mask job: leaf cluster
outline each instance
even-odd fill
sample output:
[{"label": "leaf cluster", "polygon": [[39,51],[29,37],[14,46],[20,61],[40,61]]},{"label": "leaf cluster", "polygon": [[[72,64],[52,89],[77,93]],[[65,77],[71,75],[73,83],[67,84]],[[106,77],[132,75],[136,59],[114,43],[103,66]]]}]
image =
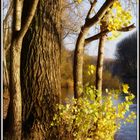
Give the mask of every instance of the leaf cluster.
[{"label": "leaf cluster", "polygon": [[[63,130],[62,135],[71,135],[74,139],[75,140],[85,140],[89,139],[100,140],[113,140],[114,136],[118,129],[120,129],[122,122],[125,124],[128,122],[131,123],[136,119],[136,115],[135,112],[131,112],[127,117],[125,113],[129,111],[129,107],[133,104],[132,100],[134,99],[134,95],[130,92],[128,90],[128,85],[124,84],[123,84],[121,89],[119,90],[110,90],[106,89],[106,96],[102,96],[100,92],[96,90],[94,86],[92,86],[86,85],[84,88],[84,92],[83,96],[78,99],[75,99],[69,100],[69,103],[65,105],[59,104],[57,106],[58,111],[59,109],[59,113],[54,115],[53,121],[50,126],[56,126],[63,127]],[[121,94],[125,94],[125,100],[117,105],[114,105],[113,100],[118,100],[118,99]]]}]

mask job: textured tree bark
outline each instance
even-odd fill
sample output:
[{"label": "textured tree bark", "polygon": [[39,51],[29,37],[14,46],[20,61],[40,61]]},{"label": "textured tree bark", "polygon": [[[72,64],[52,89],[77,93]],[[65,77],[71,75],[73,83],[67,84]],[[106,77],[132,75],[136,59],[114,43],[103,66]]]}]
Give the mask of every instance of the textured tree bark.
[{"label": "textured tree bark", "polygon": [[22,55],[21,60],[21,78],[23,106],[23,121],[24,139],[32,139],[37,140],[35,139],[44,140],[42,139],[52,140],[59,139],[58,129],[50,126],[52,120],[55,113],[57,113],[56,104],[59,103],[59,98],[61,93],[60,68],[60,55],[61,47],[60,24],[60,20],[61,12],[60,14],[61,6],[61,0],[47,0],[43,1],[41,0],[37,8],[37,11],[33,20],[32,24],[25,37],[23,43]]},{"label": "textured tree bark", "polygon": [[[100,91],[102,94],[102,87],[103,73],[103,69],[104,55],[104,48],[106,39],[106,35],[102,35],[99,42],[98,53],[97,63],[96,70],[96,89]],[[101,31],[104,31],[105,25],[102,25],[101,27]]]}]

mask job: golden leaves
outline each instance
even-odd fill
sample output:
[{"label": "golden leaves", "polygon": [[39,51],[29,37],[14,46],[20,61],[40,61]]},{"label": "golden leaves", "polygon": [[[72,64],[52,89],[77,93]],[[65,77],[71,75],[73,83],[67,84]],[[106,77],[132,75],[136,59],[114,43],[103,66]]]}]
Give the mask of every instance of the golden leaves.
[{"label": "golden leaves", "polygon": [[96,70],[96,66],[92,65],[89,65],[88,68],[88,75],[92,75],[95,74]]},{"label": "golden leaves", "polygon": [[122,87],[122,91],[125,93],[130,93],[128,91],[129,87],[128,84],[123,84]]},{"label": "golden leaves", "polygon": [[81,0],[77,0],[78,3],[81,3],[83,1]]},{"label": "golden leaves", "polygon": [[112,9],[110,10],[109,17],[107,20],[109,21],[107,21],[108,23],[108,30],[111,31],[115,31],[122,28],[123,27],[124,27],[128,26],[131,22],[132,18],[130,11],[127,11],[123,9],[119,1],[116,1],[113,5]]}]

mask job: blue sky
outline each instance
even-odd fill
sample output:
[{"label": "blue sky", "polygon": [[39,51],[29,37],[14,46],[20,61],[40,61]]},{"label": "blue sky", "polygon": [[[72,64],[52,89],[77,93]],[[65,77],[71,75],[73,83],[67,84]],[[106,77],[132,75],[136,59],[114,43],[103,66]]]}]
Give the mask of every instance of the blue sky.
[{"label": "blue sky", "polygon": [[[133,32],[137,30],[132,30],[134,31],[125,32],[125,33],[123,32],[118,38],[114,40],[110,40],[110,41],[108,40],[105,45],[105,58],[115,58],[116,49],[117,45],[117,43],[123,39],[124,38],[131,34]],[[87,46],[86,45],[85,52],[88,53],[89,55],[96,56],[97,56],[98,48],[98,42],[100,41],[96,40],[98,41],[95,41],[91,43]],[[67,49],[73,50],[75,47],[75,45],[77,37],[69,37],[64,40],[64,41],[66,45],[65,45]],[[82,11],[88,11],[89,7],[89,5],[87,1],[86,0],[82,2],[80,6],[82,7],[82,9],[81,7]],[[100,0],[100,3],[98,2],[95,10],[98,11],[98,10],[104,2],[106,0]],[[132,13],[133,20],[132,18],[132,23],[135,23],[135,26],[137,22],[136,15],[134,15],[134,10]],[[96,33],[93,33],[93,29],[91,29],[89,34],[91,34],[91,35]],[[124,1],[122,2],[124,6]],[[81,24],[84,24],[84,20],[83,23]]]}]

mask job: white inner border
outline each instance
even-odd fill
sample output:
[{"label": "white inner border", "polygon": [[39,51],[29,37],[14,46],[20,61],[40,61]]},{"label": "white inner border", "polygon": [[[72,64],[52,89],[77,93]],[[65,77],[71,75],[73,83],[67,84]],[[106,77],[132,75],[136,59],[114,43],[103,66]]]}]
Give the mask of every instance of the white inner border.
[{"label": "white inner border", "polygon": [[137,18],[136,16],[137,24],[137,140],[139,140],[139,1],[137,0]]},{"label": "white inner border", "polygon": [[[137,140],[139,140],[139,1],[137,1],[137,18],[136,16],[137,24]],[[1,0],[1,140],[3,140],[3,0]]]},{"label": "white inner border", "polygon": [[3,0],[1,0],[1,140],[3,140]]}]

